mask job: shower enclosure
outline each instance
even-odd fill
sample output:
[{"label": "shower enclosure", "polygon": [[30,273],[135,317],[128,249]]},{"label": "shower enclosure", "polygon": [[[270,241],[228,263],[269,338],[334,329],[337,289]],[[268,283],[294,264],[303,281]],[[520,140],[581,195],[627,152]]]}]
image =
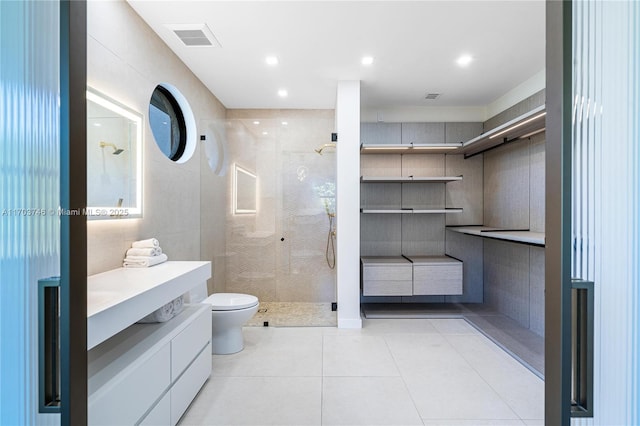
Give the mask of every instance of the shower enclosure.
[{"label": "shower enclosure", "polygon": [[227,113],[226,132],[229,195],[227,200],[225,274],[224,291],[253,294],[261,300],[260,310],[249,325],[283,325],[288,326],[319,325],[335,325],[336,317],[330,306],[336,299],[335,249],[333,242],[335,227],[335,179],[336,173],[335,150],[326,149],[321,156],[314,150],[330,140],[334,127],[334,111],[296,111],[289,114],[284,111],[232,110]]}]

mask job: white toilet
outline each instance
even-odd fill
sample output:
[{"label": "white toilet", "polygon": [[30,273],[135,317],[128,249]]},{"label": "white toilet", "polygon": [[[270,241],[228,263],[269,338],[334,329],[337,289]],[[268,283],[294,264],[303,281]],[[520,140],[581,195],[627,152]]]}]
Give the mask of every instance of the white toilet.
[{"label": "white toilet", "polygon": [[257,297],[252,295],[233,293],[214,293],[200,303],[211,304],[212,314],[212,354],[231,354],[241,351],[244,347],[242,328],[245,323],[254,316],[258,309],[259,302]]}]

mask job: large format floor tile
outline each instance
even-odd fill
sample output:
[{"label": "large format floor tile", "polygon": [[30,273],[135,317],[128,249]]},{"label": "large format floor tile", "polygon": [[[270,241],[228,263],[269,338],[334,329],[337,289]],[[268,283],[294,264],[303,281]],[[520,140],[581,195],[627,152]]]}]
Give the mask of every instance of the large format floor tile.
[{"label": "large format floor tile", "polygon": [[447,336],[447,340],[458,350],[465,359],[478,373],[522,419],[539,419],[544,417],[544,381],[534,375],[506,353],[482,336]]},{"label": "large format floor tile", "polygon": [[293,377],[212,377],[202,390],[181,421],[181,425],[253,425],[257,426],[276,425],[292,425],[296,426],[321,424],[321,378]]},{"label": "large format floor tile", "polygon": [[358,335],[348,335],[344,336],[338,335],[331,336],[325,335],[324,339],[323,356],[323,376],[399,376],[398,371],[384,338],[378,336]]},{"label": "large format floor tile", "polygon": [[542,426],[544,413],[544,382],[462,319],[423,318],[419,319],[387,319],[365,320],[363,329],[245,327],[245,350],[236,354],[212,357],[213,374],[180,422],[184,425],[356,425],[505,426]]},{"label": "large format floor tile", "polygon": [[213,355],[213,376],[272,376],[276,377],[307,376],[322,376],[322,330],[317,328],[282,328],[265,327],[261,328],[244,328],[245,346],[244,350],[236,354],[228,355]]},{"label": "large format floor tile", "polygon": [[323,381],[323,392],[322,421],[323,425],[371,426],[376,425],[422,425],[422,422],[402,379],[398,377],[325,377]]}]

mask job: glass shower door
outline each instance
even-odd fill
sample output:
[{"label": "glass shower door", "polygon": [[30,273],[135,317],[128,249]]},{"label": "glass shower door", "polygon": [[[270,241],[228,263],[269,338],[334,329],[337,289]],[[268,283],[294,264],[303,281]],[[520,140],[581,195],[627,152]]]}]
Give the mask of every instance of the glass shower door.
[{"label": "glass shower door", "polygon": [[[248,325],[303,326],[336,325],[336,315],[330,308],[335,299],[335,246],[334,242],[335,220],[335,154],[327,150],[321,156],[313,150],[328,140],[333,130],[333,111],[286,112],[272,111],[231,111],[227,127],[226,130],[229,194],[226,227],[226,254],[224,291],[254,294],[261,300],[260,310]],[[247,187],[247,179],[238,179],[236,170],[243,170],[255,177],[255,211],[239,211],[233,207],[244,192],[254,194]]]}]

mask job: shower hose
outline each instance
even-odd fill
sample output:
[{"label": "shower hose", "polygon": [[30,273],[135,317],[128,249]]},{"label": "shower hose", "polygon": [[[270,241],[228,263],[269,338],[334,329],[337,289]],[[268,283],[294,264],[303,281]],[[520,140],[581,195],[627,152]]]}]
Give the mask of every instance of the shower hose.
[{"label": "shower hose", "polygon": [[329,230],[327,240],[326,250],[325,255],[328,266],[332,269],[334,269],[336,264],[335,251],[335,232],[333,229],[333,222],[336,215],[332,213],[328,213],[329,223]]}]

